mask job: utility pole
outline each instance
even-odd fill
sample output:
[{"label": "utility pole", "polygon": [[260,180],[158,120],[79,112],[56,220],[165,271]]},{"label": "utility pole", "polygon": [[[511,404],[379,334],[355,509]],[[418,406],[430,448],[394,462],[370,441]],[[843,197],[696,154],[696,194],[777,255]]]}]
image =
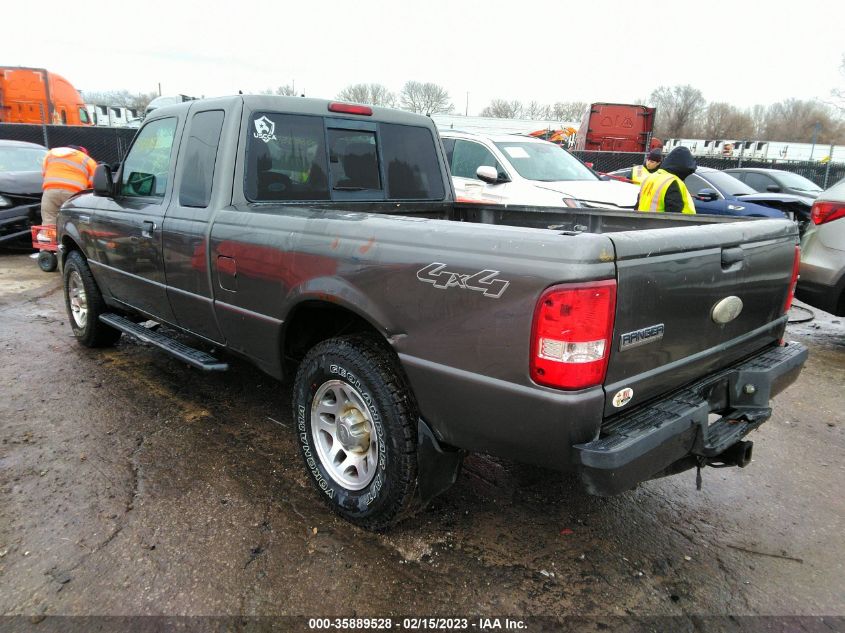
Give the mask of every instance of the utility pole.
[{"label": "utility pole", "polygon": [[466,97],[466,103],[465,116],[468,116],[468,109],[469,97],[469,93],[467,90]]},{"label": "utility pole", "polygon": [[162,95],[161,84],[159,81],[158,86],[158,96],[160,96]]}]

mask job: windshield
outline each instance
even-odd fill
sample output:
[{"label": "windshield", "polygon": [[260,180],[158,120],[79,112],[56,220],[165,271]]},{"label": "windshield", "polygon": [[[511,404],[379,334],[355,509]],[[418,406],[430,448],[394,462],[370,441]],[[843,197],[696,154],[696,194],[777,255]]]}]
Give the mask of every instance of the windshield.
[{"label": "windshield", "polygon": [[543,182],[585,180],[596,181],[598,177],[579,161],[557,145],[551,143],[514,141],[512,142],[498,142],[494,144],[500,149],[519,175],[526,179]]},{"label": "windshield", "polygon": [[700,173],[698,174],[706,179],[713,185],[724,195],[739,195],[754,194],[759,193],[733,176],[719,171],[714,170]]},{"label": "windshield", "polygon": [[43,159],[46,153],[44,149],[24,147],[0,147],[0,172],[23,171],[41,171]]},{"label": "windshield", "polygon": [[810,192],[820,192],[823,190],[820,187],[810,180],[800,175],[789,172],[785,172],[778,174],[778,178],[784,187]]}]

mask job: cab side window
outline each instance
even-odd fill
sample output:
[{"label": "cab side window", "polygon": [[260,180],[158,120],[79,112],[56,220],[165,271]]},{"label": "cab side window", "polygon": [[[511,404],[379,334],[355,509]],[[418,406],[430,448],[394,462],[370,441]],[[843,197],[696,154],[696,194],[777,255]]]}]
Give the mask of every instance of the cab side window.
[{"label": "cab side window", "polygon": [[490,166],[495,168],[500,173],[504,171],[492,153],[485,147],[479,143],[457,139],[455,143],[452,155],[451,166],[452,176],[478,180],[476,172],[479,166]]},{"label": "cab side window", "polygon": [[154,197],[163,198],[166,190],[173,144],[177,122],[175,116],[150,122],[140,130],[123,164],[121,174],[120,195],[126,197]]},{"label": "cab side window", "polygon": [[220,110],[199,112],[193,116],[191,122],[190,134],[185,154],[185,166],[179,191],[179,202],[180,206],[204,208],[208,206],[211,195],[215,165],[224,117],[224,112]]}]

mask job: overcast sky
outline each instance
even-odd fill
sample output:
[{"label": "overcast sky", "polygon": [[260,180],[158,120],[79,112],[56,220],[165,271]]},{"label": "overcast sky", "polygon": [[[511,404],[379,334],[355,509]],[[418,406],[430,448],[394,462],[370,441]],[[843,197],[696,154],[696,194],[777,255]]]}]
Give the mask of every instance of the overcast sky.
[{"label": "overcast sky", "polygon": [[[397,92],[406,80],[431,81],[447,88],[458,112],[464,112],[469,92],[469,114],[476,114],[494,98],[541,101],[630,102],[643,99],[658,85],[693,84],[708,101],[726,101],[741,107],[793,98],[828,98],[831,88],[845,86],[839,67],[844,49],[845,2],[804,0],[798,3],[749,1],[661,2],[490,0],[485,2],[329,0],[285,2],[185,0],[71,3],[43,0],[33,5],[10,1],[4,9],[0,64],[43,67],[65,76],[78,90],[156,92],[211,96],[255,91],[293,82],[298,93],[331,99],[346,85],[361,82],[378,82]],[[86,16],[63,17],[64,11],[90,7]]]}]

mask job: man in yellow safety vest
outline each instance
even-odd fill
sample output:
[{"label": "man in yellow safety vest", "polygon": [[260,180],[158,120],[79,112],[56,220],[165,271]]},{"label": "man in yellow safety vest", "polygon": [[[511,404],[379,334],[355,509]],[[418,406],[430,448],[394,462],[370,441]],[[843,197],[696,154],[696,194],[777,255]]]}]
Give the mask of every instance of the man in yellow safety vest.
[{"label": "man in yellow safety vest", "polygon": [[641,184],[650,174],[655,172],[660,166],[662,159],[662,152],[661,148],[652,148],[649,152],[645,161],[644,165],[635,165],[632,169],[631,179],[634,184]]},{"label": "man in yellow safety vest", "polygon": [[672,150],[663,161],[659,169],[644,180],[642,184],[636,207],[637,211],[668,212],[678,212],[686,214],[696,214],[693,198],[682,181],[696,170],[697,164],[689,149],[683,146],[679,146]]}]

